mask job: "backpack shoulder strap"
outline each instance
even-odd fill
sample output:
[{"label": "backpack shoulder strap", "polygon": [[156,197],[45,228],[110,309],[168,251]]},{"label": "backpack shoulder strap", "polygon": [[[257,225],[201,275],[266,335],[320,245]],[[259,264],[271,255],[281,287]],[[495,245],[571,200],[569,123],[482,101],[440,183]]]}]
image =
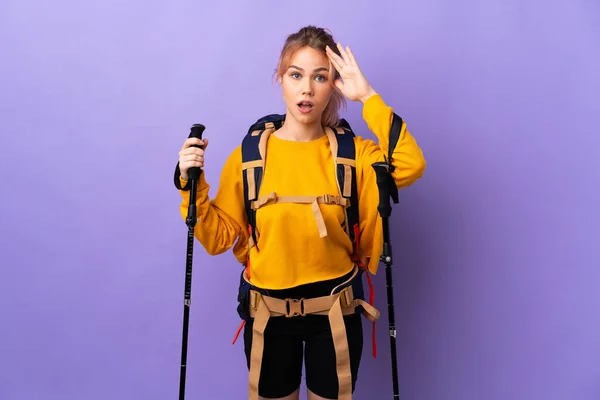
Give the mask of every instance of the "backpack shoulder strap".
[{"label": "backpack shoulder strap", "polygon": [[241,150],[242,154],[242,170],[244,189],[244,201],[250,236],[249,248],[258,243],[258,234],[256,228],[256,210],[251,207],[252,202],[258,198],[263,177],[266,158],[266,146],[269,135],[281,127],[285,119],[285,115],[272,114],[261,118],[251,125],[247,133],[242,142]]},{"label": "backpack shoulder strap", "polygon": [[[256,228],[256,208],[251,205],[258,200],[266,162],[266,148],[269,135],[282,126],[286,115],[271,114],[260,119],[250,127],[242,143],[242,169],[244,189],[244,202],[250,235],[249,248],[257,245],[259,233]],[[346,216],[344,224],[344,228],[352,243],[356,253],[358,252],[359,221],[358,193],[356,179],[356,168],[355,135],[346,120],[342,119],[336,128],[326,128],[335,165],[335,173],[340,195],[345,198],[348,205],[345,209]]]},{"label": "backpack shoulder strap", "polygon": [[346,209],[345,229],[354,247],[356,254],[358,250],[359,221],[358,192],[356,180],[356,168],[355,135],[345,119],[341,119],[337,127],[330,130],[329,135],[331,149],[335,164],[338,187],[341,195],[347,200],[349,205]]}]

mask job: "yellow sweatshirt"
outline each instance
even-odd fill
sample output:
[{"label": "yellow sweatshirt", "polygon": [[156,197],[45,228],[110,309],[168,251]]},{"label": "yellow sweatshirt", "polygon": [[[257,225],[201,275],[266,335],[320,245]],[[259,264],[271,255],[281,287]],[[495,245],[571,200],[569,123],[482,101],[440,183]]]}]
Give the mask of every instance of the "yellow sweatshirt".
[{"label": "yellow sweatshirt", "polygon": [[[351,242],[343,229],[344,209],[338,205],[319,204],[327,230],[327,237],[320,237],[311,204],[277,203],[260,208],[257,212],[258,247],[251,247],[249,256],[251,280],[256,286],[271,289],[282,289],[313,282],[336,278],[349,272],[353,267]],[[214,199],[208,197],[209,186],[203,173],[198,183],[196,206],[198,221],[195,228],[195,236],[210,255],[222,253],[233,247],[233,253],[241,263],[247,262],[249,234],[244,205],[241,144],[230,154],[221,173],[220,184]],[[274,192],[279,196],[319,196],[325,194],[339,195],[339,191],[334,173],[334,164],[327,136],[308,142],[297,142],[280,139],[273,134],[268,138],[263,179],[259,197]],[[357,186],[359,201],[360,235],[360,251],[367,260],[366,265],[372,273],[376,273],[383,244],[382,222],[377,210],[379,195],[373,163],[383,161],[388,152],[389,131],[392,123],[393,111],[378,94],[366,100],[363,109],[363,116],[369,128],[377,136],[379,144],[359,136],[355,137]],[[401,134],[393,155],[395,170],[392,175],[398,188],[407,187],[422,176],[426,164],[421,150],[403,122]],[[183,199],[179,208],[183,219],[187,216],[190,192],[180,191]],[[181,179],[182,188],[188,182]]]}]

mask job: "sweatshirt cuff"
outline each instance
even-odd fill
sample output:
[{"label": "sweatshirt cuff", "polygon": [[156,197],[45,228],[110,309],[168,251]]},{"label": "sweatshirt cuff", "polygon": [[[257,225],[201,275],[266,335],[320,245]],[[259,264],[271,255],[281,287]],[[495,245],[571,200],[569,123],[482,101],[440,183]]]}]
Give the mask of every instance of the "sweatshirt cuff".
[{"label": "sweatshirt cuff", "polygon": [[181,188],[185,188],[187,186],[188,182],[188,181],[183,179],[180,174],[179,178],[180,186]]},{"label": "sweatshirt cuff", "polygon": [[[206,181],[205,176],[205,172],[202,172],[198,181],[197,186],[197,195],[199,196],[201,191],[205,191],[209,187]],[[183,179],[179,174],[179,179],[180,187],[184,189],[180,189],[181,192],[188,192],[189,188],[187,187],[188,183],[188,181]]]}]

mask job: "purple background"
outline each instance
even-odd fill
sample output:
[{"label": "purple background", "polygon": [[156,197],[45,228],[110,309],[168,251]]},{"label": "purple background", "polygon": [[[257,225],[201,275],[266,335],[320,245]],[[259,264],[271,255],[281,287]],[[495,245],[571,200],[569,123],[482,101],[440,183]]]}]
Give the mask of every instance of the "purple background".
[{"label": "purple background", "polygon": [[[214,195],[223,161],[257,117],[282,110],[280,91],[271,78],[284,37],[307,23],[329,27],[340,42],[351,45],[367,78],[407,122],[429,161],[425,177],[414,186],[401,192],[401,203],[394,208],[392,233],[396,258],[395,278],[401,399],[452,400],[600,399],[600,204],[599,173],[600,11],[597,1],[465,1],[362,2],[190,1],[41,1],[3,0],[0,6],[0,93],[2,206],[0,210],[0,399],[173,399],[178,395],[186,229],[179,213],[180,198],[171,181],[177,153],[193,122],[205,123],[210,141],[206,173]],[[239,399],[245,396],[247,378],[241,341],[230,344],[239,321],[234,307],[239,267],[230,253],[211,258],[196,244],[192,302],[187,394],[189,399]],[[370,324],[366,323],[364,360],[356,398],[391,399],[391,385],[384,274],[377,274],[376,302],[383,315],[378,327],[379,358],[370,356]],[[343,113],[356,130],[371,138],[355,102]]]}]

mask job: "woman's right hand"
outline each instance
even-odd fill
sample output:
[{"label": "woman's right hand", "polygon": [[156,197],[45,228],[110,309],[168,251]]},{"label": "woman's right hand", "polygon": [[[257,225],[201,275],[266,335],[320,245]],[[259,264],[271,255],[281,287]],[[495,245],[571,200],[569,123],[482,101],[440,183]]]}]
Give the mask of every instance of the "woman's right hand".
[{"label": "woman's right hand", "polygon": [[[205,151],[208,145],[208,139],[188,138],[184,143],[179,153],[179,167],[182,179],[186,181],[189,179],[188,172],[190,168],[195,167],[204,168],[204,157]],[[195,147],[193,145],[201,146],[201,148]]]}]

